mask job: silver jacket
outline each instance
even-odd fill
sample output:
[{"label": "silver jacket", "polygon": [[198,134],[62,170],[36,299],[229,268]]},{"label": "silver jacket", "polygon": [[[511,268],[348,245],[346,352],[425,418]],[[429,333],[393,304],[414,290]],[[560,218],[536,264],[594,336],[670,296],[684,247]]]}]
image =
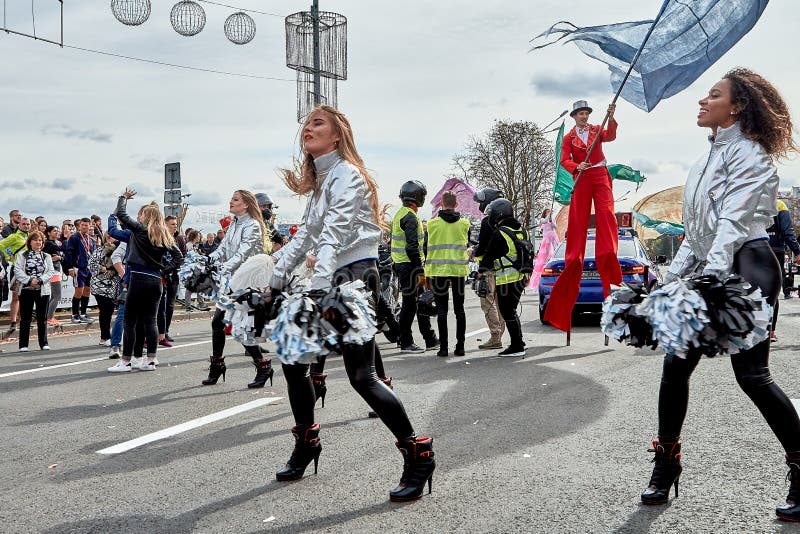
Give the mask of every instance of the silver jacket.
[{"label": "silver jacket", "polygon": [[291,242],[281,249],[281,254],[274,269],[271,286],[278,289],[284,288],[290,274],[309,253],[318,257],[311,281],[311,289],[326,289],[332,286],[331,278],[337,269],[361,260],[377,258],[377,253],[381,230],[374,218],[371,206],[372,194],[365,180],[356,167],[341,158],[337,150],[314,159],[317,182],[317,190],[309,196],[302,223]]},{"label": "silver jacket", "polygon": [[230,274],[252,256],[263,253],[264,249],[264,236],[263,229],[259,222],[248,215],[244,214],[233,219],[224,237],[216,250],[209,255],[209,259],[216,263],[220,263],[223,273]]},{"label": "silver jacket", "polygon": [[735,254],[746,241],[767,237],[766,228],[771,225],[775,214],[779,177],[771,159],[760,144],[746,137],[737,123],[727,129],[719,128],[707,155],[700,159],[690,170],[685,187],[683,203],[684,240],[669,268],[668,275],[683,276],[701,270],[707,274],[727,275],[731,273]]}]

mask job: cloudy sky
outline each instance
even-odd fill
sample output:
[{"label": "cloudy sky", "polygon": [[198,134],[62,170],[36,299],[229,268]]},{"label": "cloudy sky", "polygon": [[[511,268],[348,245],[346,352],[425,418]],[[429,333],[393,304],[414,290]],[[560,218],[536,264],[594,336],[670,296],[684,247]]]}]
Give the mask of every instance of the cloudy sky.
[{"label": "cloudy sky", "polygon": [[[296,94],[295,73],[285,66],[284,15],[308,9],[309,1],[265,0],[229,0],[224,3],[281,15],[253,15],[259,29],[253,43],[239,47],[227,41],[221,27],[232,9],[203,3],[208,21],[202,33],[190,38],[175,34],[168,19],[173,0],[154,0],[150,19],[140,27],[125,27],[113,17],[107,0],[72,0],[64,8],[65,44],[171,63],[277,78],[270,80],[218,75],[108,57],[0,33],[0,121],[0,213],[17,207],[30,216],[43,214],[51,221],[92,213],[107,214],[125,185],[135,185],[144,200],[162,199],[164,162],[181,161],[184,191],[192,193],[189,225],[196,217],[225,211],[232,190],[242,188],[268,192],[279,204],[283,220],[298,218],[304,203],[288,194],[275,170],[290,165],[297,152]],[[580,53],[574,45],[556,45],[530,53],[529,39],[561,19],[582,26],[653,18],[661,2],[617,0],[441,1],[366,2],[359,0],[322,1],[321,9],[343,13],[348,19],[349,79],[339,83],[339,107],[351,118],[360,152],[380,184],[382,201],[394,202],[400,185],[407,179],[421,179],[431,192],[439,189],[455,155],[470,136],[485,133],[495,119],[530,120],[544,125],[579,98],[586,98],[600,112],[612,99],[606,67]],[[773,0],[754,29],[691,87],[646,114],[621,100],[617,113],[620,129],[618,140],[604,149],[610,161],[636,166],[649,177],[645,185],[618,204],[622,209],[651,192],[683,183],[688,166],[704,151],[707,132],[696,127],[697,100],[732,66],[748,66],[769,78],[780,89],[795,114],[800,106],[800,73],[795,47],[786,42],[795,31],[798,18],[794,2]],[[36,31],[41,37],[58,39],[57,0],[36,0]],[[30,4],[8,2],[7,28],[31,33]],[[800,184],[800,162],[780,163],[782,188]],[[615,187],[618,198],[631,188],[624,183]]]}]

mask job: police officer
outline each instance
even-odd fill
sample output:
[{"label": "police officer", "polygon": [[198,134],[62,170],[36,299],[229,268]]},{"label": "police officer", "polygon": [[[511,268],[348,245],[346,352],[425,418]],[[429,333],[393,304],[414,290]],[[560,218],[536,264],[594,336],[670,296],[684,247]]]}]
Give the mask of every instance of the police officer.
[{"label": "police officer", "polygon": [[437,356],[444,357],[448,356],[448,332],[447,328],[448,290],[452,290],[454,311],[456,318],[456,341],[454,356],[461,356],[465,354],[464,349],[466,325],[466,317],[464,308],[465,288],[465,278],[469,272],[468,257],[468,246],[470,223],[457,212],[457,197],[452,191],[447,191],[442,194],[441,209],[436,217],[428,222],[428,240],[425,264],[425,274],[433,291],[436,304],[440,347]]},{"label": "police officer", "polygon": [[[486,297],[480,297],[480,304],[490,331],[490,339],[477,347],[482,350],[503,348],[501,340],[505,327],[498,310],[495,276],[493,271],[486,271],[484,278],[487,289]],[[488,217],[484,217],[481,222],[477,246],[470,253],[476,260],[480,261],[488,246],[495,229],[489,223]],[[493,201],[504,196],[503,192],[492,188],[485,188],[474,193],[473,199],[478,202],[480,211],[486,213],[487,206]]]},{"label": "police officer", "polygon": [[429,317],[417,313],[417,299],[425,280],[422,262],[425,236],[422,223],[417,213],[418,208],[423,206],[427,190],[421,182],[415,180],[406,182],[401,188],[400,195],[403,204],[394,217],[392,227],[391,255],[398,278],[399,285],[403,296],[399,320],[399,329],[401,353],[419,353],[425,350],[415,344],[411,330],[413,318],[417,315],[419,329],[425,341],[426,349],[436,348],[439,343],[431,327]]},{"label": "police officer", "polygon": [[490,203],[486,209],[486,218],[493,231],[487,247],[479,266],[479,272],[482,277],[491,270],[495,272],[498,308],[511,337],[511,343],[508,348],[498,353],[499,356],[525,356],[525,344],[522,337],[521,324],[516,311],[528,277],[515,268],[513,264],[517,257],[518,251],[513,239],[509,234],[513,234],[518,240],[523,241],[528,239],[527,233],[520,223],[514,216],[512,203],[506,199],[497,199]]}]

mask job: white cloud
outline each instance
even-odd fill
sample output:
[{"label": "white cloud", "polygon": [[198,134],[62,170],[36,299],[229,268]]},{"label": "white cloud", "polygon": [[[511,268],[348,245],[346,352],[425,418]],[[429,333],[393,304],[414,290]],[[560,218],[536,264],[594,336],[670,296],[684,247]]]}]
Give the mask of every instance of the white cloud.
[{"label": "white cloud", "polygon": [[59,125],[47,125],[41,129],[41,134],[46,135],[60,136],[67,138],[73,138],[92,141],[100,143],[110,143],[112,139],[112,134],[102,132],[95,128],[82,130],[73,128],[65,124]]}]

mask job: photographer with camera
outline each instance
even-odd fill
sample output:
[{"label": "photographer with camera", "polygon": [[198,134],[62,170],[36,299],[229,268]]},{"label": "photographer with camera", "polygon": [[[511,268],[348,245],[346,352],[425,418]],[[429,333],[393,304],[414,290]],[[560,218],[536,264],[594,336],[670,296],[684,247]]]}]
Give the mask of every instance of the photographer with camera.
[{"label": "photographer with camera", "polygon": [[[490,339],[477,347],[482,350],[495,349],[503,349],[501,338],[506,328],[501,318],[498,309],[495,276],[493,271],[487,271],[481,279],[476,280],[476,291],[480,299],[480,304],[490,331]],[[480,261],[487,249],[494,232],[493,228],[489,223],[488,217],[484,217],[481,222],[478,243],[469,253],[470,257]],[[485,214],[487,207],[492,201],[504,197],[503,192],[492,188],[485,188],[474,193],[473,199],[478,202],[480,211]]]}]

